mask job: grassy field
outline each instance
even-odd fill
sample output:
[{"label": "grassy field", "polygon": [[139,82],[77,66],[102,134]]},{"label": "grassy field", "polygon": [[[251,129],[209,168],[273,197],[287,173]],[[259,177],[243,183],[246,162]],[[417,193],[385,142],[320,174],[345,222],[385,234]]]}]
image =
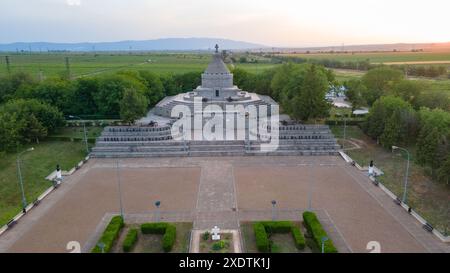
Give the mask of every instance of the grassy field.
[{"label": "grassy field", "polygon": [[[203,71],[207,66],[211,58],[210,54],[178,53],[150,53],[146,54],[104,53],[99,54],[87,53],[82,54],[68,53],[36,53],[32,54],[9,54],[10,66],[11,72],[16,72],[21,71],[28,72],[38,78],[42,70],[42,77],[50,77],[58,75],[66,71],[66,65],[65,58],[68,57],[71,76],[78,77],[101,74],[102,73],[110,73],[125,69],[130,70],[145,70],[152,71],[156,73],[182,73],[194,71]],[[256,73],[268,68],[275,66],[269,63],[246,63],[244,64],[236,64],[237,67]],[[5,55],[0,55],[0,75],[7,75],[7,69]]]},{"label": "grassy field", "polygon": [[[21,156],[21,166],[24,184],[24,189],[27,201],[31,202],[36,199],[39,195],[52,185],[50,181],[45,180],[45,177],[55,170],[57,164],[59,164],[63,170],[68,170],[74,167],[85,156],[84,145],[80,142],[42,142],[39,144],[34,144],[24,148],[34,147],[35,151],[27,152]],[[18,180],[16,166],[16,154],[7,154],[0,157],[0,226],[4,225],[14,216],[21,211],[21,193]]]},{"label": "grassy field", "polygon": [[[429,87],[430,91],[448,91],[450,96],[450,79],[431,79],[427,78],[409,77],[410,80],[415,80],[425,82]],[[343,82],[353,79],[358,79],[362,77],[365,73],[365,71],[348,70],[342,69],[333,69],[334,72],[336,77],[336,80],[342,83]]]},{"label": "grassy field", "polygon": [[353,53],[321,53],[299,54],[282,54],[282,56],[293,56],[311,59],[330,59],[342,61],[363,61],[368,60],[372,63],[394,63],[392,62],[400,63],[409,62],[407,63],[416,62],[434,62],[432,61],[441,62],[443,61],[450,65],[450,52],[387,52],[365,53]]},{"label": "grassy field", "polygon": [[[412,157],[411,161],[408,192],[407,194],[408,198],[407,203],[415,210],[440,231],[445,233],[450,231],[450,188],[443,184],[433,182],[427,174],[426,169],[415,163],[414,158],[415,154],[414,147],[408,147]],[[374,164],[385,173],[380,179],[383,184],[398,196],[402,196],[403,192],[404,179],[406,164],[406,160],[405,156],[397,152],[394,153],[381,147],[374,141],[368,137],[356,126],[347,126],[347,138],[362,148],[347,150],[346,153],[362,166],[367,166],[371,160],[374,160]],[[343,126],[331,126],[332,131],[339,139],[343,134]],[[346,148],[353,146],[346,142]]]}]

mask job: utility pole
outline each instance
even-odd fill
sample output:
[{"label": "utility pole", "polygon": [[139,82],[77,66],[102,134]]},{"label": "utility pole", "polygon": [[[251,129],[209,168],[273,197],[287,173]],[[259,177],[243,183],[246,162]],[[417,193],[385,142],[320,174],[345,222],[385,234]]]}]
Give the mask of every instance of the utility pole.
[{"label": "utility pole", "polygon": [[65,57],[65,64],[66,68],[67,76],[69,80],[71,79],[70,68],[69,57]]},{"label": "utility pole", "polygon": [[9,75],[11,74],[10,63],[10,61],[9,56],[5,56],[6,68]]}]

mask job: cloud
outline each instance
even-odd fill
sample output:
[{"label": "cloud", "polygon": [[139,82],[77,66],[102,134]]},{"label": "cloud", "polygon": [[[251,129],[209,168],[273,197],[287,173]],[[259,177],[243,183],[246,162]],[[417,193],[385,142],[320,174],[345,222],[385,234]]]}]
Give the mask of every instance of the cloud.
[{"label": "cloud", "polygon": [[66,0],[67,4],[67,5],[72,6],[80,6],[81,4],[81,0]]}]

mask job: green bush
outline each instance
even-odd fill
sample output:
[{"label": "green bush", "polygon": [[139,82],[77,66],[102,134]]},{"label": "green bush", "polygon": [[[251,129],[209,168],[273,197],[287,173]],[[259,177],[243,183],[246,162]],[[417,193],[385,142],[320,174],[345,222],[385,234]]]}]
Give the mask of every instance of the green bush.
[{"label": "green bush", "polygon": [[228,247],[229,246],[228,243],[222,240],[221,240],[217,242],[216,242],[212,245],[212,249],[215,251],[218,251]]},{"label": "green bush", "polygon": [[257,248],[260,252],[269,252],[270,248],[270,243],[264,225],[260,222],[258,222],[253,225],[253,227],[254,231],[256,240],[256,244]]},{"label": "green bush", "polygon": [[202,234],[202,237],[204,241],[207,241],[209,239],[210,235],[210,234],[207,230],[206,232]]},{"label": "green bush", "polygon": [[118,237],[120,232],[124,225],[123,217],[119,216],[114,216],[116,217],[113,217],[108,225],[105,229],[101,237],[94,248],[93,248],[91,252],[94,253],[102,253],[102,249],[97,245],[102,242],[105,246],[104,247],[104,252],[106,253],[110,252],[111,249],[114,243]]},{"label": "green bush", "polygon": [[130,229],[127,234],[126,237],[123,242],[123,251],[126,252],[130,252],[132,248],[133,248],[137,240],[138,236],[138,230],[136,229]]},{"label": "green bush", "polygon": [[298,227],[294,226],[293,225],[291,231],[292,233],[295,245],[297,248],[297,249],[301,250],[305,248],[305,239],[301,231]]},{"label": "green bush", "polygon": [[164,235],[162,239],[163,241],[163,250],[166,252],[170,252],[172,249],[176,239],[176,228],[175,226],[171,224],[167,224],[167,227]]},{"label": "green bush", "polygon": [[143,234],[163,234],[162,242],[163,244],[163,250],[166,252],[170,252],[172,249],[176,239],[176,226],[172,224],[166,223],[146,223],[141,225],[141,230]]},{"label": "green bush", "polygon": [[[314,241],[319,249],[321,249],[321,244],[322,244],[321,240],[324,236],[329,238],[318,219],[315,213],[306,211],[303,214],[304,223],[308,231],[312,236]],[[337,250],[334,245],[330,238],[326,242],[325,240],[324,248],[324,252],[327,253],[337,253]]]}]

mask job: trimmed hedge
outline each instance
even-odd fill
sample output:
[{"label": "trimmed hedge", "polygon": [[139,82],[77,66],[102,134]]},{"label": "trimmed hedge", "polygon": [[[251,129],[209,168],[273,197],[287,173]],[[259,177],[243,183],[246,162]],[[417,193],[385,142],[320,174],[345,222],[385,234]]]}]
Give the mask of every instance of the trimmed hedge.
[{"label": "trimmed hedge", "polygon": [[293,225],[291,230],[295,245],[298,248],[296,249],[302,250],[305,248],[305,244],[306,245],[304,236],[299,227],[294,226]]},{"label": "trimmed hedge", "polygon": [[172,249],[176,239],[176,226],[172,224],[166,223],[146,223],[141,225],[141,230],[143,234],[163,234],[163,239],[162,237],[163,245],[163,250],[166,252],[170,252]]},{"label": "trimmed hedge", "polygon": [[104,248],[104,252],[106,253],[110,252],[111,249],[114,243],[118,237],[120,232],[124,225],[123,217],[119,216],[114,216],[116,217],[113,217],[108,225],[105,229],[101,237],[94,248],[90,251],[93,253],[102,253],[102,249],[97,245],[101,242],[105,245]]},{"label": "trimmed hedge", "polygon": [[170,252],[172,249],[176,239],[176,228],[175,226],[171,224],[167,224],[166,232],[165,233],[162,239],[163,243],[163,250],[166,252]]},{"label": "trimmed hedge", "polygon": [[256,241],[257,248],[261,252],[270,252],[270,244],[269,235],[276,233],[292,233],[294,241],[296,247],[300,250],[304,249],[305,245],[305,239],[300,229],[296,226],[290,221],[261,221],[254,224],[254,230]]},{"label": "trimmed hedge", "polygon": [[[308,231],[312,236],[314,241],[319,249],[321,249],[321,245],[322,243],[321,241],[322,237],[327,237],[329,238],[325,230],[324,230],[315,213],[307,211],[303,213],[303,215],[304,223]],[[338,252],[333,243],[331,239],[327,239],[329,240],[325,241],[324,248],[324,252],[327,253],[336,253]]]},{"label": "trimmed hedge", "polygon": [[163,234],[167,231],[166,230],[168,224],[166,223],[160,222],[162,223],[146,223],[141,225],[141,230],[143,234]]},{"label": "trimmed hedge", "polygon": [[256,244],[258,251],[263,252],[269,252],[270,248],[270,243],[264,225],[260,222],[258,222],[253,225],[253,227],[254,231],[256,240]]},{"label": "trimmed hedge", "polygon": [[137,241],[138,237],[138,230],[136,229],[130,229],[127,234],[126,237],[123,242],[123,246],[122,247],[124,252],[130,252],[131,250],[134,246]]},{"label": "trimmed hedge", "polygon": [[292,226],[293,226],[292,222],[288,221],[262,221],[259,223],[263,224],[264,227],[267,233],[271,234],[276,233],[287,233],[291,232]]}]

